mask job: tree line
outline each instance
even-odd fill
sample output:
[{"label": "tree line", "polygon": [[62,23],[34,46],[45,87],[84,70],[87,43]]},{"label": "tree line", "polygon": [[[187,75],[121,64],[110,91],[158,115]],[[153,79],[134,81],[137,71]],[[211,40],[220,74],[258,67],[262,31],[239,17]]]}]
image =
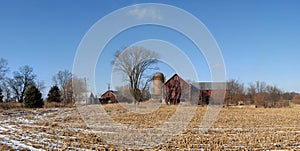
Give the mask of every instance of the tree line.
[{"label": "tree line", "polygon": [[[129,91],[131,95],[134,99],[134,103],[139,102],[143,100],[147,100],[149,97],[149,83],[152,79],[152,75],[147,75],[148,70],[154,70],[159,69],[154,66],[158,61],[160,55],[146,48],[135,46],[130,47],[125,47],[115,52],[114,57],[112,61],[112,65],[114,66],[114,71],[119,72],[123,74],[128,83],[129,87]],[[244,104],[260,106],[265,107],[277,107],[288,106],[291,102],[296,103],[300,103],[300,94],[293,92],[285,92],[276,86],[266,84],[265,82],[259,81],[254,82],[250,83],[246,86],[242,83],[237,80],[232,79],[227,82],[227,94],[225,100],[225,105],[233,105]],[[123,88],[120,87],[119,89],[121,92]]]},{"label": "tree line", "polygon": [[[0,102],[18,102],[26,104],[25,107],[42,107],[44,100],[48,102],[54,102],[66,104],[70,104],[75,103],[75,100],[83,100],[82,95],[86,90],[85,80],[77,77],[67,70],[63,70],[59,71],[52,77],[53,85],[50,89],[45,99],[43,99],[41,93],[45,88],[44,82],[37,79],[37,75],[34,73],[33,68],[27,65],[21,66],[18,70],[13,72],[12,76],[8,78],[9,69],[7,60],[0,58]],[[268,107],[277,107],[288,106],[290,102],[300,104],[300,94],[293,92],[286,92],[273,85],[269,85],[262,81],[251,82],[246,86],[237,80],[232,79],[228,81],[227,86],[228,92],[225,101],[226,105],[230,105],[243,104],[248,105],[253,104],[257,106]],[[144,72],[148,69],[152,69],[152,65],[157,62],[157,54],[153,53],[149,50],[137,47],[133,47],[131,51],[126,52],[122,54],[119,52],[115,52],[115,57],[112,63],[116,65],[115,70],[123,72],[128,76],[130,87],[130,93],[137,101],[141,100],[144,91],[148,89],[148,84],[150,78],[144,75]]]},{"label": "tree line", "polygon": [[233,79],[232,79],[227,82],[228,94],[226,100],[226,104],[229,105],[234,104],[232,105],[242,104],[251,105],[255,105],[259,107],[282,107],[289,106],[290,103],[300,104],[300,96],[298,93],[294,92],[285,92],[275,85],[270,85],[265,82],[261,81],[252,82],[250,83],[246,86],[242,83],[237,80]]},{"label": "tree line", "polygon": [[7,102],[16,102],[23,103],[25,107],[33,108],[38,107],[43,107],[44,101],[49,102],[53,102],[66,104],[70,104],[75,103],[76,98],[78,100],[82,92],[86,92],[86,88],[84,79],[74,76],[70,71],[66,70],[62,70],[57,73],[52,77],[53,85],[50,89],[45,99],[42,98],[42,92],[45,88],[44,82],[37,79],[37,75],[34,73],[33,68],[27,65],[19,67],[17,71],[12,72],[12,76],[8,78],[7,74],[10,73],[7,60],[1,58],[0,61],[0,103]]}]

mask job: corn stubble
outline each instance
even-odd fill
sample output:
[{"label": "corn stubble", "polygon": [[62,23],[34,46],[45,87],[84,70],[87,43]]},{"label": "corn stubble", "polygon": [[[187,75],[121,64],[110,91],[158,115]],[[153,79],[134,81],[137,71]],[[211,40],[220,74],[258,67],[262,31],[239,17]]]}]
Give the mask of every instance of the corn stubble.
[{"label": "corn stubble", "polygon": [[[300,150],[300,107],[267,109],[261,108],[222,108],[218,118],[209,130],[203,133],[199,132],[200,124],[206,111],[206,107],[197,107],[196,113],[189,124],[181,133],[173,135],[164,143],[149,147],[145,145],[144,149],[153,150],[285,150]],[[103,138],[100,134],[96,133],[90,128],[86,124],[80,115],[78,109],[74,108],[48,108],[32,110],[24,109],[0,110],[0,119],[1,123],[0,130],[0,150],[17,149],[22,150],[29,146],[37,149],[54,150],[79,150],[83,149],[100,150],[120,150],[129,149],[116,144],[111,144],[109,140]],[[146,114],[140,114],[129,112],[121,106],[117,104],[109,104],[103,106],[112,119],[121,124],[131,126],[138,129],[145,129],[154,127],[168,120],[176,110],[178,106],[168,106],[164,105],[154,112]]]}]

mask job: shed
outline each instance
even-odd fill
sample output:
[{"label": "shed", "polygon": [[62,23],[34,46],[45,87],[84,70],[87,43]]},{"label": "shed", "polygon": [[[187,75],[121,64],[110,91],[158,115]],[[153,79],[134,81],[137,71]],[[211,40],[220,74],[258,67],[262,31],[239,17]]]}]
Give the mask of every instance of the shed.
[{"label": "shed", "polygon": [[101,95],[101,98],[99,99],[100,103],[104,104],[109,103],[115,103],[119,102],[117,100],[117,94],[116,96],[117,91],[109,90],[107,91]]}]

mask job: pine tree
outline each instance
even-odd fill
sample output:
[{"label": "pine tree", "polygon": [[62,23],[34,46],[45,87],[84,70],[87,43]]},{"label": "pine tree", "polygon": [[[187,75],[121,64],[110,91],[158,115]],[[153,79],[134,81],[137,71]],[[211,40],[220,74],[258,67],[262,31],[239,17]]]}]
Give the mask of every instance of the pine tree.
[{"label": "pine tree", "polygon": [[42,95],[40,91],[35,87],[37,86],[31,85],[27,90],[25,93],[24,104],[25,107],[28,108],[42,108],[44,104],[42,97]]},{"label": "pine tree", "polygon": [[3,91],[0,87],[0,103],[4,102],[3,101],[3,97],[5,97],[3,95]]},{"label": "pine tree", "polygon": [[54,87],[53,85],[49,91],[47,101],[50,102],[61,102],[61,93],[58,87],[55,85]]}]

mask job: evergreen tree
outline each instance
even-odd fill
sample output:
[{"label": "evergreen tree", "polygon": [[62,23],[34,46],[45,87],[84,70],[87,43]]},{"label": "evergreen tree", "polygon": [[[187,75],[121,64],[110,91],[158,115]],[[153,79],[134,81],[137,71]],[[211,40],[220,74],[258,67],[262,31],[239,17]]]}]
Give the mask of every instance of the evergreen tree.
[{"label": "evergreen tree", "polygon": [[41,92],[37,89],[35,85],[31,85],[27,90],[25,93],[24,102],[24,106],[27,108],[39,108],[43,107],[44,103],[43,101]]},{"label": "evergreen tree", "polygon": [[50,102],[61,102],[61,92],[58,87],[58,86],[55,85],[54,87],[53,85],[49,91],[47,101]]},{"label": "evergreen tree", "polygon": [[3,91],[0,87],[0,103],[4,102],[3,101]]}]

